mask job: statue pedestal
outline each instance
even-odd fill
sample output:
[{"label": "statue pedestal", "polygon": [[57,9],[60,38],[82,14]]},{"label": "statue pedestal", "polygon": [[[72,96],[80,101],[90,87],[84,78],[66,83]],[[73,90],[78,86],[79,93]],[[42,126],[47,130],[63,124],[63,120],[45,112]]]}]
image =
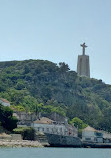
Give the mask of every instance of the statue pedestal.
[{"label": "statue pedestal", "polygon": [[90,69],[89,60],[89,56],[87,55],[79,55],[78,58],[77,69],[77,73],[79,76],[83,76],[90,77]]}]

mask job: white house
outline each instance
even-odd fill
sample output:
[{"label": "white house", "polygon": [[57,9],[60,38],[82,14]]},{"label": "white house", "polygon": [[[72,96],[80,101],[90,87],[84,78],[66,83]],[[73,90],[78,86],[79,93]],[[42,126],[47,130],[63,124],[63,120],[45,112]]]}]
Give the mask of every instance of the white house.
[{"label": "white house", "polygon": [[4,106],[10,106],[10,102],[8,100],[1,98],[0,99],[0,104],[2,104]]},{"label": "white house", "polygon": [[106,131],[101,130],[100,132],[103,134],[103,139],[104,143],[111,143],[111,133],[110,133]]},{"label": "white house", "polygon": [[44,117],[43,117],[40,119],[35,121],[31,124],[31,128],[32,127],[37,131],[45,133],[50,133],[54,134],[67,135],[77,136],[78,134],[78,132],[76,128],[69,125],[65,125],[64,123],[60,123],[60,124],[55,122],[55,121],[52,120],[48,118]]},{"label": "white house", "polygon": [[84,129],[83,128],[82,135],[82,141],[90,142],[94,142],[95,144],[95,142],[98,143],[103,143],[103,136],[102,132],[99,131],[89,126],[87,127]]}]

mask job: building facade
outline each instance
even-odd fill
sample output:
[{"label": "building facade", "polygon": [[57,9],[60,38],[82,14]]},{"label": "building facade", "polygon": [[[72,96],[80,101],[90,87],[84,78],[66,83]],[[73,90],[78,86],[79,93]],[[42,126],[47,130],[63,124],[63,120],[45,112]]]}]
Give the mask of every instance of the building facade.
[{"label": "building facade", "polygon": [[43,117],[39,120],[37,120],[32,123],[31,126],[32,127],[37,131],[40,132],[53,134],[66,135],[74,136],[76,137],[78,136],[78,132],[77,128],[74,127],[68,124],[61,123],[57,123],[54,121],[48,118],[44,117]]},{"label": "building facade", "polygon": [[83,128],[82,135],[82,141],[84,142],[88,142],[99,143],[103,143],[103,136],[102,132],[100,132],[93,128],[89,126],[87,127],[84,129]]}]

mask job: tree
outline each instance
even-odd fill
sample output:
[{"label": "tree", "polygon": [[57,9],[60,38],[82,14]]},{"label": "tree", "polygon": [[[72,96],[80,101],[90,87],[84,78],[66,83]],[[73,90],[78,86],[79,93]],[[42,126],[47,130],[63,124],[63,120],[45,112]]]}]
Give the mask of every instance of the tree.
[{"label": "tree", "polygon": [[70,70],[68,64],[65,64],[65,62],[60,62],[59,65],[61,73],[62,72],[66,72]]},{"label": "tree", "polygon": [[73,124],[77,129],[78,127],[78,135],[81,139],[82,135],[82,129],[83,129],[88,126],[88,125],[83,122],[82,120],[77,117],[73,118],[70,122],[70,124]]},{"label": "tree", "polygon": [[72,124],[76,127],[80,129],[83,129],[88,126],[88,125],[83,122],[82,120],[77,117],[73,118],[70,122],[70,124]]},{"label": "tree", "polygon": [[13,112],[9,107],[5,107],[2,105],[0,105],[0,118],[1,126],[2,126],[9,131],[11,131],[15,128],[17,127],[17,120],[14,116],[13,118]]}]

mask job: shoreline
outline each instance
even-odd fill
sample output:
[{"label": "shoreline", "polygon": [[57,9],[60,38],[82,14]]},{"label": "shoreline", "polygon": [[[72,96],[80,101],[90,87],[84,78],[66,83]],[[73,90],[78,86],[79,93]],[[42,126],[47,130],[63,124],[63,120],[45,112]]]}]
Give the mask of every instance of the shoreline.
[{"label": "shoreline", "polygon": [[[45,143],[36,141],[24,140],[0,140],[0,148],[5,147],[13,147],[11,148],[16,147],[33,147],[38,148],[49,147],[60,147],[60,148],[64,146],[51,146],[47,143],[45,142],[43,142]],[[83,143],[82,146],[78,147],[73,147],[65,146],[63,147],[66,148],[111,148],[111,143],[106,143],[100,144],[102,143],[95,143],[97,144],[93,143]]]},{"label": "shoreline", "polygon": [[0,147],[40,147],[40,148],[44,147],[45,144],[43,144],[37,141],[21,140],[23,141],[17,140],[0,140]]}]

